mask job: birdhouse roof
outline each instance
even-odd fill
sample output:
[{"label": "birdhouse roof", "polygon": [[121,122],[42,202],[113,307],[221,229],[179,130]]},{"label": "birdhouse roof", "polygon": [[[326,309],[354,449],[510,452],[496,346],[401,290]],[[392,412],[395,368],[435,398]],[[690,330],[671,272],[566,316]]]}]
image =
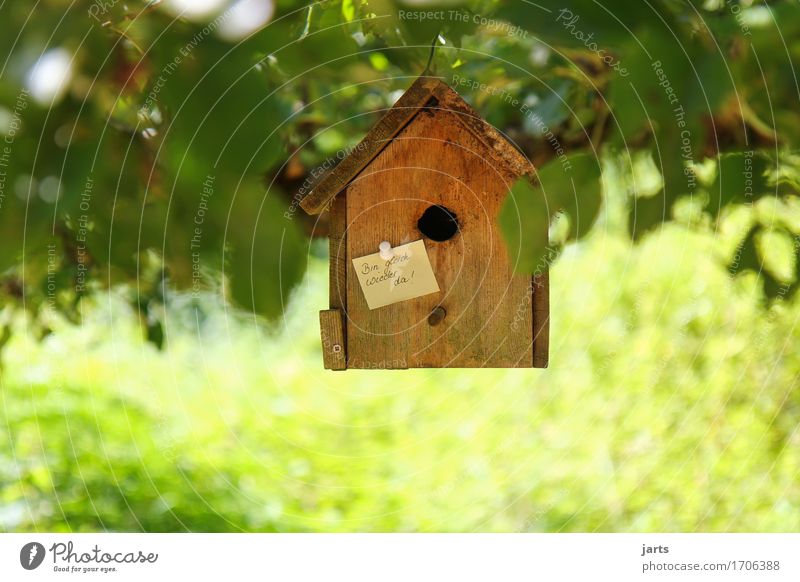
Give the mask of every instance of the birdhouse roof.
[{"label": "birdhouse roof", "polygon": [[309,214],[319,214],[327,209],[333,200],[414,118],[422,108],[442,109],[454,113],[460,122],[519,176],[531,174],[534,169],[527,158],[496,130],[479,116],[458,94],[439,78],[430,76],[420,76],[412,85],[365,136],[360,143],[311,190],[300,202],[300,206]]}]

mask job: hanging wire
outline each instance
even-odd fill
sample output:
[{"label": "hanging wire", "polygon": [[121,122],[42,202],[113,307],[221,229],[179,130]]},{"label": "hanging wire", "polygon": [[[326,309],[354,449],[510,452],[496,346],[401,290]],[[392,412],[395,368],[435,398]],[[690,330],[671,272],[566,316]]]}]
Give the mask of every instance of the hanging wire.
[{"label": "hanging wire", "polygon": [[422,75],[425,76],[432,72],[430,69],[431,64],[433,60],[437,42],[441,35],[441,29],[439,29],[433,38],[431,44],[428,60]]}]

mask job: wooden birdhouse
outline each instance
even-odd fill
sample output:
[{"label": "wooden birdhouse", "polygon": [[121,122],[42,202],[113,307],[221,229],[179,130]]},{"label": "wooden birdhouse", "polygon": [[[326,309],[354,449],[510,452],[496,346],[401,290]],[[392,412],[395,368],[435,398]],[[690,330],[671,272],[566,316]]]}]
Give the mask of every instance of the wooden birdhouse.
[{"label": "wooden birdhouse", "polygon": [[549,308],[547,272],[533,276],[514,274],[514,258],[503,242],[497,221],[499,210],[516,179],[534,172],[530,162],[447,85],[435,77],[420,77],[350,153],[301,200],[301,207],[310,214],[330,212],[330,309],[320,312],[324,365],[328,370],[365,369],[465,367],[547,367],[548,358]]}]

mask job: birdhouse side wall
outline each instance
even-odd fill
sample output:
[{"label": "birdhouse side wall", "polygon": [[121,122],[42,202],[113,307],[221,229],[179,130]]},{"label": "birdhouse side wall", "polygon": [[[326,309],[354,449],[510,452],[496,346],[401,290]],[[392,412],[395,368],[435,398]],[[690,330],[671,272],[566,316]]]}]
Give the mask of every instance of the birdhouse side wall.
[{"label": "birdhouse side wall", "polygon": [[346,197],[343,193],[332,201],[329,211],[329,309],[320,312],[320,320],[323,360],[325,369],[341,371],[347,369],[347,337],[346,333],[347,297],[347,274],[346,263],[347,255],[346,238],[347,234]]},{"label": "birdhouse side wall", "polygon": [[[345,196],[346,296],[343,307],[346,311],[347,366],[358,368],[449,367],[529,367],[533,364],[534,288],[531,277],[513,274],[514,256],[510,256],[499,233],[496,216],[518,175],[457,118],[457,113],[432,107],[421,110],[411,121],[349,185]],[[441,291],[370,311],[353,269],[351,259],[377,252],[380,242],[387,239],[394,246],[422,239]],[[425,236],[417,226],[421,215],[432,206],[441,206],[453,212],[460,228],[456,235],[442,242]],[[433,326],[429,321],[429,315],[439,306],[447,315]]]}]

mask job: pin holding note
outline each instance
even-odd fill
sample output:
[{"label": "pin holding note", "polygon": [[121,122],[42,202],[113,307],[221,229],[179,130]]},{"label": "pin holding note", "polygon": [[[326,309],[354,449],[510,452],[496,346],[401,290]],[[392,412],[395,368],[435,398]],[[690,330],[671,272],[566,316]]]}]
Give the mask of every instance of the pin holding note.
[{"label": "pin holding note", "polygon": [[360,285],[370,310],[440,291],[430,263],[424,241],[419,240],[414,242],[392,248],[388,241],[383,241],[379,246],[379,252],[361,257],[352,260]]},{"label": "pin holding note", "polygon": [[390,260],[394,255],[392,248],[391,243],[387,241],[382,241],[379,246],[379,251],[380,257],[384,260]]}]

